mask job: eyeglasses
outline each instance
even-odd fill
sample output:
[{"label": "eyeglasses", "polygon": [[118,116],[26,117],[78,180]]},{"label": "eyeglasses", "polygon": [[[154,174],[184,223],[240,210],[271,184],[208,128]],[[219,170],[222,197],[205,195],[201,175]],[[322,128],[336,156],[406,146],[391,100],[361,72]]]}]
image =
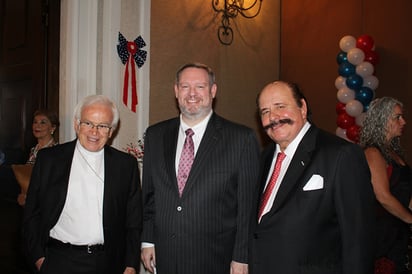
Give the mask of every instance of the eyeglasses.
[{"label": "eyeglasses", "polygon": [[80,121],[78,122],[80,126],[87,130],[91,130],[95,128],[96,128],[98,132],[107,134],[112,128],[111,126],[104,124],[98,124],[96,125],[91,122],[87,121],[82,121],[78,120]]}]

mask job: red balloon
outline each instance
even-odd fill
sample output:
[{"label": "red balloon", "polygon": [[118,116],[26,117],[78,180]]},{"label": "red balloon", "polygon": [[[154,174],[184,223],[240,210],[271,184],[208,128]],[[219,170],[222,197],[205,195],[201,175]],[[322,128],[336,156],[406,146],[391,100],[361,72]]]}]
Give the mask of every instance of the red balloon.
[{"label": "red balloon", "polygon": [[355,118],[349,115],[345,112],[343,113],[338,115],[337,120],[337,124],[340,128],[347,129],[351,127],[351,126],[355,124]]},{"label": "red balloon", "polygon": [[377,52],[372,50],[364,52],[365,54],[365,56],[364,61],[368,61],[369,62],[373,65],[376,66],[379,62],[379,56]]},{"label": "red balloon", "polygon": [[338,102],[336,105],[336,112],[338,115],[347,112],[345,111],[346,107],[345,106],[347,105],[341,102]]},{"label": "red balloon", "polygon": [[351,126],[346,130],[346,134],[348,138],[348,139],[356,143],[359,143],[359,136],[360,128],[357,124]]},{"label": "red balloon", "polygon": [[367,51],[373,50],[374,46],[374,41],[372,37],[368,35],[364,34],[366,35],[360,35],[362,36],[358,37],[356,43],[356,47],[363,50],[364,52]]}]

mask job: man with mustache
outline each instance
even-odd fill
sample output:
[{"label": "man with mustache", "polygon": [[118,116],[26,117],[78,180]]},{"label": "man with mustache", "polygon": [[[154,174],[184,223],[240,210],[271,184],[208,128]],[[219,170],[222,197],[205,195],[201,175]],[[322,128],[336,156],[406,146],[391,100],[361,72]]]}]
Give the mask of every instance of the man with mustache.
[{"label": "man with mustache", "polygon": [[[259,165],[259,149],[255,134],[250,128],[228,121],[215,113],[212,107],[217,91],[214,73],[207,65],[196,63],[188,63],[177,71],[174,89],[181,115],[149,127],[146,132],[142,187],[144,208],[142,243],[142,261],[147,269],[158,274],[246,274],[248,270],[248,248],[249,226],[253,193],[257,180]],[[189,158],[185,148],[188,143],[191,148],[192,163],[187,164]],[[190,169],[185,169],[181,162],[186,162],[186,167],[192,165]]]},{"label": "man with mustache", "polygon": [[369,169],[362,151],[358,146],[317,128],[310,120],[310,113],[307,101],[297,85],[282,81],[278,81],[269,84],[260,92],[257,98],[258,110],[263,128],[273,141],[263,152],[260,180],[254,203],[255,208],[251,223],[250,256],[250,273],[257,274],[277,273],[286,274],[306,273],[319,274],[360,274],[373,273],[373,232],[374,200]]}]

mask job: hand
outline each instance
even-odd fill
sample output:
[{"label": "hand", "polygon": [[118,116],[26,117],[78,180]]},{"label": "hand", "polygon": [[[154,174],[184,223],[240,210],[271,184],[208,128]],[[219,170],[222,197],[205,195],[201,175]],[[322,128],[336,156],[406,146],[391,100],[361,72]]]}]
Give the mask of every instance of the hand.
[{"label": "hand", "polygon": [[26,198],[26,194],[22,193],[20,193],[17,198],[17,201],[20,206],[24,206],[25,204]]},{"label": "hand", "polygon": [[40,270],[45,259],[45,257],[42,257],[38,259],[35,263],[35,265],[38,271],[40,271]]},{"label": "hand", "polygon": [[248,264],[241,263],[233,261],[231,263],[230,274],[248,274]]},{"label": "hand", "polygon": [[141,249],[141,259],[144,265],[144,266],[149,272],[154,273],[154,269],[156,265],[155,254],[155,247],[146,247]]},{"label": "hand", "polygon": [[135,268],[131,267],[126,267],[126,268],[123,274],[136,274],[136,272]]}]

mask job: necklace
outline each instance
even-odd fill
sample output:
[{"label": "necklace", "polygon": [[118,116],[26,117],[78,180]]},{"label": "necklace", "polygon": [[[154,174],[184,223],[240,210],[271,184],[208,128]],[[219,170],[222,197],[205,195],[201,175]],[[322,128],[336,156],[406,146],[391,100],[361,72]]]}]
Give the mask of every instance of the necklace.
[{"label": "necklace", "polygon": [[39,144],[39,142],[36,147],[39,146],[39,150],[40,149],[50,146],[53,142],[54,140],[52,137],[45,145],[40,147]]},{"label": "necklace", "polygon": [[97,172],[88,161],[86,158],[77,146],[76,147],[76,148],[80,155],[83,160],[90,169],[97,177],[103,184],[104,182],[104,180]]},{"label": "necklace", "polygon": [[54,140],[55,139],[51,138],[46,145],[42,146],[39,145],[39,143],[37,143],[33,150],[34,151],[32,153],[35,159],[37,156],[37,154],[39,150],[50,146],[54,141]]}]

